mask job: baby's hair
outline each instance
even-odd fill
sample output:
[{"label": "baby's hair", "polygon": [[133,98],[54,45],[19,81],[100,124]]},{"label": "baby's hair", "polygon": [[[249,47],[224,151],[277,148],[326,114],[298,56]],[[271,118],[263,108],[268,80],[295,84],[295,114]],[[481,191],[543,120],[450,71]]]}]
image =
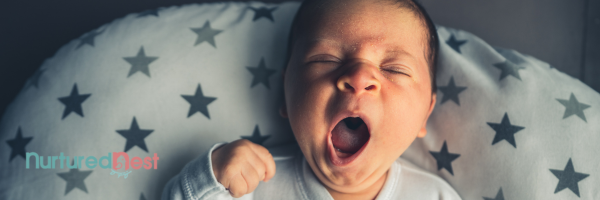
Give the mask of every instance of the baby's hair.
[{"label": "baby's hair", "polygon": [[[431,81],[431,85],[432,93],[437,92],[436,77],[439,43],[439,40],[435,26],[424,8],[415,0],[381,0],[384,1],[391,2],[401,8],[405,8],[413,12],[422,22],[427,31],[426,35],[427,41],[425,57],[428,64]],[[325,8],[329,7],[332,2],[331,1],[317,0],[304,0],[302,3],[295,16],[289,33],[286,60],[286,65],[288,64],[291,57],[293,45],[297,38],[299,26],[306,22],[307,12],[317,9]]]}]

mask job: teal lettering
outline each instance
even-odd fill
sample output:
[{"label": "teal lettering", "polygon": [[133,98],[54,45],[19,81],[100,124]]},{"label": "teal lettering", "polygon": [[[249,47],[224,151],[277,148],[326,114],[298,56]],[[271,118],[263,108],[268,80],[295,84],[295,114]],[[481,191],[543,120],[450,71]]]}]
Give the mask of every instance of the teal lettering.
[{"label": "teal lettering", "polygon": [[82,168],[82,164],[80,163],[84,160],[84,156],[79,156],[78,158],[78,162],[77,166],[78,168]]},{"label": "teal lettering", "polygon": [[33,152],[27,152],[26,155],[26,169],[29,169],[29,161],[30,156],[35,156],[36,164],[36,169],[39,169],[39,155],[37,153]]},{"label": "teal lettering", "polygon": [[93,156],[89,156],[86,160],[86,162],[85,163],[88,168],[93,169],[97,166],[97,159]]},{"label": "teal lettering", "polygon": [[42,169],[50,169],[52,164],[51,158],[53,157],[49,156],[48,155],[48,160],[47,165],[44,165],[44,156],[40,156],[40,164]]},{"label": "teal lettering", "polygon": [[60,157],[59,155],[60,163],[60,167],[62,170],[63,166],[63,165],[65,157],[63,153],[64,152],[60,152]]},{"label": "teal lettering", "polygon": [[55,162],[58,158],[58,156],[52,156],[52,169],[55,169]]},{"label": "teal lettering", "polygon": [[[110,168],[110,167],[112,164],[112,154],[110,153],[108,153],[108,156],[104,156],[100,157],[99,162],[99,166],[104,169]],[[107,160],[108,164],[107,165],[103,165],[103,160]]]},{"label": "teal lettering", "polygon": [[[68,156],[66,156],[67,163],[67,167],[70,169],[74,169],[77,168],[77,158],[75,155],[73,158],[73,162],[68,162],[70,161],[70,157]],[[73,163],[73,165],[72,165],[68,163]]]}]

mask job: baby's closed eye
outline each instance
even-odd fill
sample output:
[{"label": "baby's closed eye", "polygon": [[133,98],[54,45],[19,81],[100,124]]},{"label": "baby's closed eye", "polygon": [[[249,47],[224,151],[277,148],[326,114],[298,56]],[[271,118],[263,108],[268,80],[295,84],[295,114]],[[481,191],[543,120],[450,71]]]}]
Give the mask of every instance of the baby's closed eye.
[{"label": "baby's closed eye", "polygon": [[315,55],[308,58],[307,60],[307,64],[319,62],[334,63],[341,63],[341,59],[338,58],[334,56],[326,54],[318,54],[320,55]]},{"label": "baby's closed eye", "polygon": [[409,70],[407,70],[402,67],[397,66],[393,65],[389,66],[386,66],[380,67],[380,70],[384,72],[384,73],[388,73],[401,75],[405,75],[409,77],[411,77]]}]

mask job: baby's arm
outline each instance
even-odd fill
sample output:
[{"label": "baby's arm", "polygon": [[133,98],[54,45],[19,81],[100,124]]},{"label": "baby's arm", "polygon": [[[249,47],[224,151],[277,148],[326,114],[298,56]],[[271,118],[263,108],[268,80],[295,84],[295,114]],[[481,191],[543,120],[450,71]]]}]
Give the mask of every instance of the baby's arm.
[{"label": "baby's arm", "polygon": [[[259,181],[267,181],[273,177],[275,173],[275,164],[273,158],[266,148],[246,140],[239,140],[225,145],[219,144],[215,145],[204,155],[187,164],[178,175],[174,177],[168,182],[163,191],[162,200],[212,199],[232,199],[232,197],[240,197],[245,194],[251,193],[258,185]],[[253,198],[249,195],[248,200]]]}]

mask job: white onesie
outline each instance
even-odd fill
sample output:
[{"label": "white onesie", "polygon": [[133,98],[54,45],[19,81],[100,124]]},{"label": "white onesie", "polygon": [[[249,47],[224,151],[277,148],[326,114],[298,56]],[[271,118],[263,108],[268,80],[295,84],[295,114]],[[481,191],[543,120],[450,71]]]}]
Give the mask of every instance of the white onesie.
[{"label": "white onesie", "polygon": [[[267,183],[261,181],[254,191],[237,199],[250,200],[277,199],[296,200],[334,200],[326,189],[312,172],[302,153],[298,152],[296,156],[284,158],[274,157],[276,164],[276,175]],[[418,200],[461,200],[460,196],[448,183],[436,175],[423,170],[400,158],[391,165],[385,184],[375,200],[395,200],[399,199]],[[211,158],[212,151],[223,144],[216,144],[208,152],[187,164],[178,175],[172,178],[163,189],[162,200],[215,200],[236,199],[231,196],[224,186],[217,182],[212,169]]]}]

